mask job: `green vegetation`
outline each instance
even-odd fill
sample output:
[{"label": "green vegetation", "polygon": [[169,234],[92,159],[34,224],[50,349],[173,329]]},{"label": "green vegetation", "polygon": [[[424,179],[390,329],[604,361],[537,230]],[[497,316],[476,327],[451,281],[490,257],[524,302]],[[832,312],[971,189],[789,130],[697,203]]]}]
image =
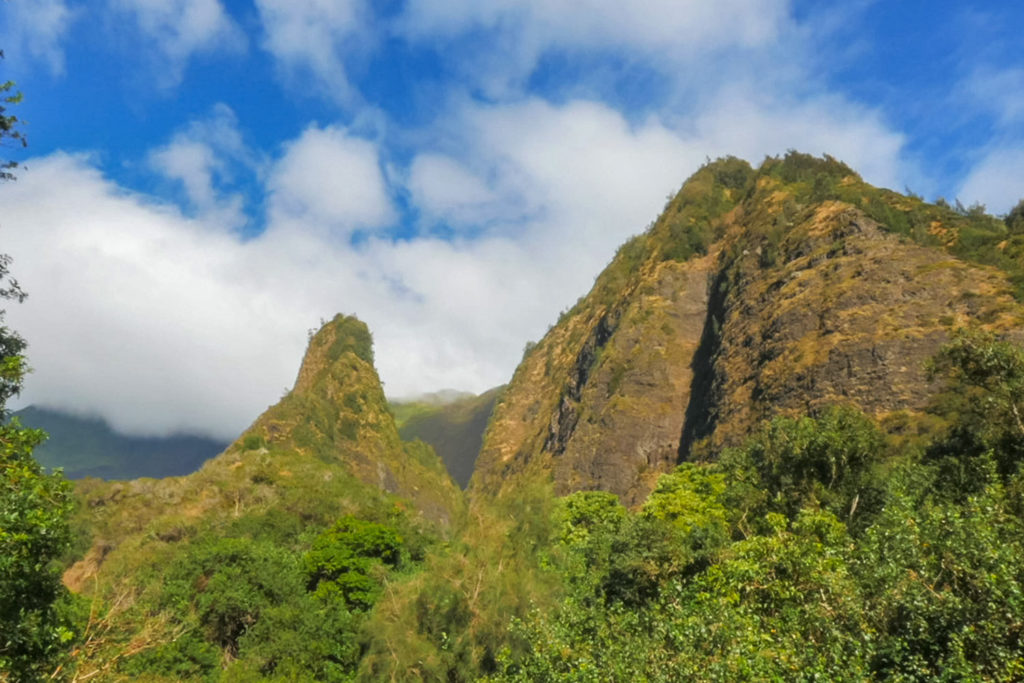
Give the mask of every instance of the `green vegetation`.
[{"label": "green vegetation", "polygon": [[793,518],[797,511],[808,506],[824,509],[856,528],[869,520],[880,504],[879,469],[887,457],[883,434],[870,419],[852,408],[832,407],[814,418],[806,417],[798,419],[778,418],[766,424],[742,448],[726,450],[720,460],[730,473],[734,494],[745,491],[745,495],[732,501],[732,508],[750,520],[760,520],[773,511]]},{"label": "green vegetation", "polygon": [[[886,351],[873,342],[879,316],[922,290],[897,267],[868,272],[909,284],[876,291],[870,278],[858,279],[858,259],[883,262],[897,253],[921,257],[920,279],[955,268],[978,276],[977,304],[1006,292],[994,269],[972,268],[1007,238],[1009,222],[870,187],[842,162],[792,153],[751,170],[740,161],[726,183],[712,162],[692,177],[648,231],[626,241],[586,295],[527,353],[495,418],[472,492],[476,512],[498,528],[531,516],[534,531],[549,530],[547,538],[497,545],[474,524],[461,531],[481,548],[435,559],[430,578],[403,587],[380,627],[394,641],[405,623],[417,636],[411,654],[390,652],[409,669],[430,660],[408,677],[435,680],[854,680],[1014,680],[1020,676],[1024,647],[1015,618],[1024,586],[1019,463],[1011,397],[1018,362],[986,341],[986,379],[968,394],[956,339],[936,363],[935,376],[951,383],[927,416],[916,412],[937,387],[926,387],[922,360],[899,347],[909,338],[927,348],[976,313],[933,301],[927,316],[909,317],[912,328]],[[704,273],[717,276],[701,321],[715,343],[706,345],[710,365],[734,355],[690,400],[700,403],[735,377],[750,379],[735,405],[716,406],[737,428],[721,448],[710,438],[696,450],[707,459],[662,476],[646,500],[629,499],[637,489],[615,482],[630,508],[605,491],[581,491],[555,501],[546,521],[518,495],[545,479],[562,492],[606,486],[619,470],[650,466],[612,434],[663,420],[679,405],[650,404],[616,424],[609,405],[630,405],[620,393],[626,374],[647,370],[646,396],[654,392],[662,367],[639,359],[649,345],[666,354],[683,341],[660,306],[678,316]],[[868,367],[914,375],[921,402],[910,407],[906,387],[857,376]],[[500,638],[489,637],[487,600],[515,617]],[[867,416],[853,407],[876,381],[885,400]],[[499,590],[508,581],[493,564],[524,576],[518,602]],[[577,462],[555,449],[572,437],[583,443]],[[848,287],[860,290],[830,310],[823,301]],[[973,533],[984,543],[940,538],[944,519],[957,539]],[[785,386],[790,406],[758,393]],[[377,665],[377,676],[401,678],[402,667]],[[640,322],[650,318],[652,330],[668,326],[665,345]],[[807,304],[824,308],[818,321],[802,317]],[[881,239],[868,215],[897,236]],[[778,314],[773,304],[788,297],[792,307]],[[835,353],[808,361],[818,345]],[[412,606],[425,603],[432,609],[430,620]],[[760,415],[785,414],[756,427]],[[761,403],[744,415],[742,401]],[[908,548],[887,547],[892,538]]]},{"label": "green vegetation", "polygon": [[1005,219],[1005,222],[1010,233],[1015,236],[1024,233],[1024,198],[1009,212]]},{"label": "green vegetation", "polygon": [[[67,667],[68,673],[109,679],[146,677],[155,680],[352,680],[368,637],[363,629],[388,583],[419,574],[428,551],[440,543],[443,531],[399,500],[315,459],[281,451],[231,463],[216,460],[191,478],[150,482],[109,485],[87,480],[78,495],[89,510],[79,512],[77,531],[96,540],[106,554],[98,584],[85,583],[92,605],[81,644]],[[207,507],[201,516],[176,513],[179,508],[193,509],[199,502]],[[173,510],[161,510],[157,500],[178,501]],[[104,517],[104,508],[118,517]]]},{"label": "green vegetation", "polygon": [[550,483],[542,480],[525,483],[509,498],[473,508],[447,544],[436,546],[426,555],[423,570],[387,587],[387,597],[377,603],[364,632],[368,639],[358,678],[364,680],[472,681],[496,670],[498,654],[508,646],[519,652],[517,640],[510,640],[509,621],[513,618],[525,618],[534,607],[547,607],[558,593],[557,577],[550,562],[552,519],[555,500]]},{"label": "green vegetation", "polygon": [[955,256],[966,261],[999,267],[1010,277],[1017,300],[1024,301],[1024,200],[1003,220],[986,214],[984,206],[963,207],[958,201],[952,206],[940,199],[935,203],[928,203],[916,196],[906,196],[890,190],[876,188],[866,183],[849,167],[827,155],[822,159],[790,150],[783,158],[768,157],[757,171],[757,179],[771,179],[768,183],[758,182],[754,191],[748,190],[748,198],[758,195],[762,198],[773,192],[785,192],[789,198],[791,214],[795,214],[807,206],[828,200],[845,202],[862,210],[889,231],[906,237],[919,244],[943,248]]},{"label": "green vegetation", "polygon": [[47,474],[32,458],[32,451],[45,437],[41,431],[22,428],[16,419],[0,427],[0,673],[7,671],[14,680],[32,680],[56,668],[66,645],[75,637],[71,600],[60,581],[60,572],[56,562],[63,554],[70,541],[68,517],[71,511],[70,486],[59,473]]},{"label": "green vegetation", "polygon": [[328,354],[330,358],[337,358],[347,352],[351,352],[365,362],[372,365],[374,361],[372,336],[367,326],[353,316],[344,316],[339,314],[330,322],[337,328],[337,332],[333,340]]},{"label": "green vegetation", "polygon": [[312,547],[303,559],[309,585],[321,598],[340,599],[351,609],[367,609],[376,601],[380,586],[373,576],[379,568],[395,569],[404,564],[408,564],[408,558],[403,562],[403,544],[401,536],[392,528],[350,516],[346,516],[314,540]]},{"label": "green vegetation", "polygon": [[[387,405],[373,365],[372,336],[358,319],[339,315],[312,334],[295,387],[222,453],[189,477],[76,484],[72,527],[67,483],[43,473],[27,456],[41,436],[12,422],[0,431],[5,479],[0,494],[0,645],[0,680],[32,680],[52,673],[84,680],[215,681],[296,680],[567,681],[648,680],[1021,680],[1024,672],[1024,349],[980,328],[956,332],[930,364],[929,414],[903,410],[864,415],[845,389],[777,411],[752,410],[733,440],[718,442],[711,415],[688,461],[658,477],[679,452],[660,437],[631,452],[637,421],[659,421],[678,436],[679,388],[691,387],[694,406],[726,381],[710,372],[726,346],[750,348],[741,360],[774,353],[767,337],[807,323],[798,313],[748,326],[738,339],[725,339],[728,326],[773,296],[743,300],[735,293],[795,258],[835,265],[846,244],[822,216],[853,215],[838,228],[857,230],[865,212],[902,238],[951,252],[906,272],[932,278],[972,260],[1022,273],[1009,259],[1024,231],[1024,203],[1003,220],[870,187],[840,161],[792,153],[765,161],[757,171],[733,157],[705,164],[683,187],[650,230],[624,244],[593,289],[523,360],[533,391]],[[518,408],[466,503],[443,465],[465,484],[495,405]],[[3,328],[2,392],[16,392],[24,369],[21,340]],[[735,363],[723,372],[760,374],[752,403],[798,361],[791,367]],[[581,454],[538,452],[583,427],[590,430]],[[56,557],[68,568],[64,579],[82,597],[75,603],[59,585]],[[638,476],[616,481],[623,460],[636,456]],[[942,322],[942,336],[969,316],[958,308]],[[644,400],[669,383],[672,406]],[[778,279],[771,287],[797,289],[799,278]],[[597,490],[613,481],[624,497]]]},{"label": "green vegetation", "polygon": [[179,478],[108,483],[86,478],[75,487],[79,506],[74,519],[77,556],[86,558],[70,568],[65,579],[91,601],[87,623],[65,671],[80,678],[175,680],[351,680],[362,662],[367,639],[363,628],[389,584],[419,573],[428,549],[440,545],[461,513],[461,497],[432,448],[421,442],[400,440],[366,347],[370,339],[364,323],[340,315],[312,336],[295,388],[265,413],[236,442],[194,474]]},{"label": "green vegetation", "polygon": [[[677,194],[670,198],[661,216],[648,230],[627,240],[618,250],[610,263],[598,277],[591,294],[586,298],[599,305],[611,306],[630,292],[637,274],[643,265],[651,260],[684,262],[692,258],[706,255],[711,245],[723,235],[726,214],[740,203],[750,192],[756,173],[746,161],[730,156],[706,163],[687,180]],[[582,310],[585,301],[582,297],[574,307],[562,314],[559,323]]]},{"label": "green vegetation", "polygon": [[[970,399],[995,409],[961,416],[930,450],[892,455],[872,421],[849,409],[831,409],[814,418],[772,420],[743,447],[710,464],[686,464],[663,478],[641,509],[631,514],[606,493],[580,492],[560,500],[551,543],[565,594],[558,606],[513,622],[513,636],[529,645],[505,649],[493,680],[524,681],[567,680],[1017,680],[1024,674],[1024,649],[1019,619],[1024,610],[1024,516],[1020,497],[1024,480],[1019,457],[1024,435],[1012,413],[1022,398],[1019,373],[1023,350],[973,333],[960,333],[935,361],[955,394],[967,384],[978,391]],[[962,443],[965,429],[986,449],[951,456],[974,461],[974,488],[966,494],[931,452]]]},{"label": "green vegetation", "polygon": [[658,228],[668,230],[659,241],[662,245],[661,258],[668,260],[685,261],[696,255],[705,255],[712,243],[722,236],[720,218],[735,206],[745,194],[755,174],[747,162],[733,157],[727,157],[706,164],[688,180],[675,198],[670,202]]},{"label": "green vegetation", "polygon": [[[258,531],[261,525],[247,525],[251,536],[200,536],[176,552],[174,565],[163,574],[159,589],[145,599],[147,611],[163,615],[174,637],[120,660],[116,669],[124,676],[158,676],[170,679],[199,678],[305,680],[350,681],[360,659],[360,629],[388,577],[421,561],[425,541],[396,510],[388,523],[369,522],[348,514],[317,536],[305,530],[297,541],[283,542]],[[412,545],[402,540],[406,532],[413,534]]]},{"label": "green vegetation", "polygon": [[[0,679],[20,681],[35,680],[56,671],[67,647],[74,638],[74,600],[61,584],[58,561],[67,549],[70,539],[68,517],[71,511],[70,487],[59,471],[48,475],[33,458],[33,451],[46,437],[41,430],[24,428],[17,419],[8,421],[7,401],[19,393],[28,368],[24,356],[26,341],[5,324],[5,310],[0,309]],[[20,102],[22,94],[12,91],[14,84],[9,81],[0,85],[0,142],[25,143],[18,118],[5,112],[8,106]],[[11,257],[0,253],[0,301],[22,302],[26,295],[10,274]],[[11,180],[15,161],[0,163],[0,180]]]},{"label": "green vegetation", "polygon": [[945,380],[947,387],[934,401],[933,411],[941,415],[954,426],[946,438],[934,444],[926,454],[929,461],[936,463],[943,475],[939,483],[947,490],[962,496],[981,491],[991,477],[990,467],[1003,477],[1015,474],[1024,460],[1024,348],[998,340],[990,333],[972,330],[959,332],[930,366],[932,374]]}]

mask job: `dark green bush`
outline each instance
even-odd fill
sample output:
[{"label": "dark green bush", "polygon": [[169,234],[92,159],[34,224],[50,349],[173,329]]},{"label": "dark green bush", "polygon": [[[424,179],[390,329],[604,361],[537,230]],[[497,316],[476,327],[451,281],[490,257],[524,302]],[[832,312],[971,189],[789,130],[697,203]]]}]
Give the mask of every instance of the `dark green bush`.
[{"label": "dark green bush", "polygon": [[325,599],[339,598],[351,609],[367,609],[373,605],[380,588],[377,567],[397,569],[407,557],[402,538],[394,528],[346,516],[314,540],[312,547],[302,559],[307,579],[307,588]]}]

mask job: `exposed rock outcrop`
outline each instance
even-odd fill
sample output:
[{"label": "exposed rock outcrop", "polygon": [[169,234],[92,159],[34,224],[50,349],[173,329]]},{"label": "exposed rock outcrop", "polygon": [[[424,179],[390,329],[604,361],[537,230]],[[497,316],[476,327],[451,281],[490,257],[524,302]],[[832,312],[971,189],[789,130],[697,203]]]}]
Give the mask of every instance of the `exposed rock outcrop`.
[{"label": "exposed rock outcrop", "polygon": [[[725,446],[738,444],[762,420],[777,414],[812,412],[831,403],[851,403],[880,418],[899,411],[912,415],[924,409],[932,392],[924,365],[958,325],[977,324],[1010,336],[1022,337],[1024,311],[1004,270],[979,264],[991,250],[972,260],[960,258],[955,236],[976,228],[964,215],[869,186],[838,161],[791,154],[784,160],[769,160],[758,172],[734,158],[708,164],[687,182],[649,231],[625,244],[588,294],[553,327],[523,361],[493,415],[470,489],[476,500],[505,495],[531,476],[550,476],[558,494],[590,489],[610,490],[632,506],[644,499],[658,476],[698,450],[709,458]],[[1001,225],[986,216],[982,237],[996,243]]]}]

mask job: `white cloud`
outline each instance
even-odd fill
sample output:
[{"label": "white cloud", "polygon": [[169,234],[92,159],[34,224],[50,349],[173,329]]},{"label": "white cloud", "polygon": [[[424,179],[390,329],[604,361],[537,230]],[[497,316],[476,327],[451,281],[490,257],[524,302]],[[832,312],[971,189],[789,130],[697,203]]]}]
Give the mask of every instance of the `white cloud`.
[{"label": "white cloud", "polygon": [[976,68],[954,88],[951,106],[955,110],[984,115],[990,120],[987,139],[973,141],[972,149],[961,153],[961,157],[968,160],[966,171],[953,193],[966,205],[984,204],[990,214],[1003,214],[1013,208],[1024,196],[1024,68],[986,66]]},{"label": "white cloud", "polygon": [[0,186],[5,212],[3,230],[5,248],[15,257],[15,273],[31,295],[26,303],[11,308],[7,319],[30,341],[29,358],[36,371],[28,378],[24,401],[107,416],[118,428],[137,433],[158,433],[186,427],[226,437],[236,434],[293,382],[309,327],[339,311],[356,313],[369,323],[377,339],[378,364],[391,394],[410,394],[452,384],[481,390],[505,380],[522,347],[523,316],[540,324],[534,305],[544,295],[546,259],[536,259],[519,246],[500,239],[472,245],[458,245],[432,239],[403,244],[374,240],[359,249],[291,219],[273,224],[262,236],[247,240],[123,190],[101,176],[85,158],[60,154],[34,160],[16,184]]},{"label": "white cloud", "polygon": [[[122,428],[144,433],[187,426],[230,438],[292,383],[309,327],[338,311],[360,315],[375,333],[378,366],[390,395],[408,395],[448,387],[480,391],[508,380],[528,339],[537,339],[560,311],[584,293],[620,243],[655,219],[666,198],[711,152],[754,154],[841,140],[825,149],[876,166],[866,174],[884,178],[898,162],[899,140],[871,113],[835,99],[808,103],[765,101],[736,90],[682,131],[655,118],[633,123],[607,105],[582,100],[556,105],[535,98],[504,106],[465,103],[453,111],[396,178],[404,178],[413,209],[442,220],[478,222],[486,230],[466,232],[449,241],[423,235],[393,242],[378,231],[399,220],[376,144],[343,128],[312,126],[287,145],[265,173],[268,223],[264,234],[246,239],[215,224],[216,211],[184,217],[178,209],[127,192],[102,176],[86,158],[57,155],[31,160],[18,183],[0,186],[5,249],[15,256],[15,272],[32,296],[8,312],[12,326],[25,334],[36,373],[28,379],[25,399],[43,404],[100,413]],[[218,206],[218,162],[231,154],[215,146],[203,131],[231,118],[223,113],[189,128],[152,156],[154,163],[186,185],[196,205]],[[353,247],[352,230],[367,230],[370,237]],[[246,149],[227,138],[226,149]]]},{"label": "white cloud", "polygon": [[232,109],[224,103],[217,103],[212,109],[208,116],[191,121],[175,138],[198,141],[214,149],[218,155],[255,168],[261,163],[257,155],[245,143],[239,130],[237,117]]},{"label": "white cloud", "polygon": [[150,153],[151,164],[168,178],[179,181],[183,184],[192,203],[203,208],[212,207],[217,199],[213,184],[213,175],[217,162],[212,151],[207,145],[197,142],[185,140],[176,140]]},{"label": "white cloud", "polygon": [[[521,101],[532,76],[546,53],[559,53],[571,64],[594,65],[570,76],[561,92],[578,93],[580,99],[604,98],[612,115],[628,114],[636,132],[659,138],[666,149],[675,144],[687,149],[681,168],[694,169],[696,159],[731,154],[757,162],[766,154],[780,154],[791,148],[815,154],[828,153],[854,166],[869,182],[900,188],[908,180],[919,186],[922,174],[902,161],[904,137],[875,109],[829,91],[811,66],[819,62],[821,49],[829,49],[826,36],[840,24],[833,11],[814,14],[813,26],[796,21],[789,0],[729,0],[723,3],[665,0],[633,4],[604,0],[585,0],[581,3],[509,0],[481,3],[470,0],[410,1],[400,21],[403,34],[415,41],[437,41],[451,61],[468,65],[459,72],[501,104]],[[570,141],[553,140],[553,149],[567,152],[540,190],[566,191],[562,178],[584,177],[603,167],[601,159],[574,153],[566,146]],[[616,81],[629,77],[631,65],[642,65],[639,73],[653,81],[644,88],[654,94],[646,100],[622,102]],[[600,141],[586,142],[587,125],[594,120],[585,114],[578,120],[569,119],[558,124],[555,137],[563,130],[579,144],[603,146],[610,161],[619,152]],[[625,178],[622,184],[611,188],[607,206],[623,206],[635,193]],[[546,157],[544,144],[532,151],[540,158]],[[526,149],[514,152],[527,167]],[[575,167],[577,157],[596,164]]]},{"label": "white cloud", "polygon": [[[671,74],[695,55],[761,48],[775,42],[788,27],[789,0],[725,0],[713,3],[698,0],[650,0],[641,4],[613,0],[583,0],[579,2],[540,0],[410,0],[396,25],[399,33],[416,41],[436,41],[445,46],[443,53],[452,54],[455,68],[475,78],[491,93],[513,92],[534,69],[542,56],[551,51],[562,51],[585,57],[597,54],[622,56],[628,61],[641,60]],[[454,49],[462,41],[469,45],[469,53]]]},{"label": "white cloud", "polygon": [[[186,219],[172,209],[124,192],[100,176],[83,158],[58,155],[34,160],[17,182],[0,188],[6,206],[3,228],[5,247],[15,258],[17,274],[31,295],[24,305],[10,308],[8,319],[30,342],[29,359],[35,370],[27,382],[26,400],[105,415],[118,427],[136,431],[165,431],[184,426],[226,436],[243,425],[281,389],[273,385],[296,366],[281,355],[284,348],[298,354],[302,342],[301,311],[284,306],[274,311],[263,292],[249,291],[244,275],[249,250],[229,234]],[[239,373],[239,367],[260,368],[265,372]]]},{"label": "white cloud", "polygon": [[227,229],[239,228],[247,221],[243,213],[243,199],[238,193],[222,193],[221,186],[233,180],[233,167],[258,176],[263,172],[263,162],[244,143],[233,111],[225,105],[217,104],[208,118],[193,121],[183,130],[174,135],[168,143],[151,151],[148,160],[152,167],[165,177],[182,185],[192,208],[210,223],[220,225]]},{"label": "white cloud", "polygon": [[658,214],[666,195],[704,158],[699,150],[688,148],[683,140],[656,120],[632,127],[620,113],[602,104],[578,100],[559,107],[537,99],[502,107],[471,106],[461,115],[462,125],[470,137],[470,150],[490,163],[501,193],[515,197],[527,220],[526,229],[549,245],[560,242],[571,246],[571,258],[579,259],[583,253],[591,266],[585,278],[595,276],[593,257],[607,262],[616,246],[629,235],[639,231]]},{"label": "white cloud", "polygon": [[[595,248],[607,260],[618,243],[656,217],[666,198],[705,158],[733,154],[757,164],[767,154],[780,154],[791,148],[815,154],[829,153],[848,162],[870,182],[899,188],[904,170],[901,158],[903,137],[891,130],[877,112],[839,98],[822,97],[800,101],[783,95],[765,96],[753,88],[735,87],[708,102],[700,114],[673,126],[654,116],[633,125],[611,106],[589,101],[575,101],[557,106],[538,99],[502,106],[467,105],[453,114],[445,147],[463,149],[462,166],[441,165],[432,153],[426,151],[412,163],[413,200],[439,213],[439,206],[461,208],[457,189],[441,199],[422,190],[427,169],[434,171],[439,185],[458,177],[468,167],[475,169],[474,178],[488,177],[487,191],[503,201],[491,204],[472,204],[480,222],[508,222],[523,229],[574,242],[577,249]],[[472,189],[474,180],[461,181]]]},{"label": "white cloud", "polygon": [[395,220],[396,216],[389,197],[376,146],[369,141],[351,136],[341,129],[310,127],[296,140],[288,145],[284,156],[276,166],[269,181],[271,220],[295,220],[310,221],[344,236],[354,230],[385,227]]},{"label": "white cloud", "polygon": [[978,202],[985,205],[989,213],[998,214],[1005,214],[1024,198],[1024,145],[1019,142],[1014,146],[1009,145],[992,149],[971,168],[957,193],[958,197],[968,206]]},{"label": "white cloud", "polygon": [[972,98],[975,106],[993,112],[1000,126],[1009,126],[1024,121],[1024,68],[1015,68],[999,69],[986,68],[977,71],[963,83],[961,90]]},{"label": "white cloud", "polygon": [[517,33],[539,50],[549,47],[584,48],[629,48],[650,53],[680,54],[707,47],[756,46],[774,39],[787,14],[788,3],[783,0],[727,0],[713,4],[697,0],[652,0],[639,4],[624,3],[616,0],[583,0],[576,2],[541,0],[495,0],[483,3],[472,0],[409,0],[403,22],[404,31],[417,37],[450,36],[474,30],[496,28]]},{"label": "white cloud", "polygon": [[256,0],[265,36],[264,46],[289,72],[302,72],[311,74],[322,89],[337,101],[348,101],[353,94],[346,71],[345,56],[364,40],[366,34],[362,31],[367,11],[361,0]]},{"label": "white cloud", "polygon": [[152,45],[162,57],[160,83],[167,85],[177,85],[188,60],[196,53],[222,51],[239,51],[245,48],[245,36],[228,14],[219,0],[108,0],[117,11],[132,15],[147,45]]},{"label": "white cloud", "polygon": [[236,194],[222,197],[215,186],[215,176],[224,173],[224,165],[209,146],[199,142],[182,139],[176,139],[167,145],[150,152],[150,164],[167,178],[181,183],[193,208],[210,223],[222,226],[226,229],[239,229],[246,221],[243,211],[243,202],[241,196]]},{"label": "white cloud", "polygon": [[[121,428],[143,433],[186,426],[226,437],[238,432],[293,381],[308,327],[338,311],[356,313],[369,323],[376,339],[378,365],[391,395],[408,395],[447,386],[481,390],[508,380],[527,338],[536,338],[563,308],[583,292],[621,238],[645,225],[679,175],[672,149],[655,150],[661,143],[656,125],[635,134],[615,114],[597,105],[572,105],[563,110],[534,102],[515,112],[475,110],[465,113],[484,149],[496,148],[504,186],[530,192],[559,174],[556,167],[571,155],[593,153],[566,170],[577,175],[591,165],[590,175],[562,179],[563,190],[577,185],[572,195],[547,194],[537,200],[539,219],[517,232],[451,242],[430,238],[394,242],[374,237],[358,248],[321,227],[323,223],[374,226],[392,218],[374,145],[334,128],[311,128],[289,146],[268,177],[274,190],[266,233],[247,240],[211,225],[206,218],[188,219],[176,209],[126,192],[101,176],[86,158],[57,155],[33,160],[18,183],[0,187],[5,248],[15,257],[15,272],[31,294],[28,302],[9,311],[10,323],[30,340],[29,360],[37,369],[27,383],[25,401],[103,414]],[[653,173],[666,176],[641,192],[628,207],[611,211],[610,189],[628,177]],[[593,120],[581,136],[557,135],[563,125],[584,116]],[[604,136],[613,153],[585,143]],[[544,160],[541,149],[559,142],[566,143]],[[653,157],[672,168],[644,170]]]},{"label": "white cloud", "polygon": [[30,2],[22,2],[4,3],[4,22],[0,32],[0,43],[9,57],[16,57],[24,62],[26,57],[32,57],[43,61],[54,74],[64,73],[65,61],[62,42],[73,19],[73,14],[64,0],[34,0]]},{"label": "white cloud", "polygon": [[430,221],[444,221],[453,225],[478,227],[494,219],[499,209],[512,207],[496,205],[498,198],[485,181],[463,165],[450,157],[435,153],[427,153],[416,156],[410,167],[407,185],[413,201]]}]

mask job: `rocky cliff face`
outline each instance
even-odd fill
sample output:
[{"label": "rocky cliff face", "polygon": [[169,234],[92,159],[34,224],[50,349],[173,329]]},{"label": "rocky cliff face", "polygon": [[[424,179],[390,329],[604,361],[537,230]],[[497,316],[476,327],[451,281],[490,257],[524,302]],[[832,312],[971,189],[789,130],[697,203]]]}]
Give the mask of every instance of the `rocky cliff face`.
[{"label": "rocky cliff face", "polygon": [[686,183],[651,229],[624,245],[594,286],[527,355],[495,410],[470,488],[478,500],[512,491],[523,477],[550,476],[558,494],[587,489],[609,490],[633,505],[645,498],[657,477],[686,457],[712,457],[723,446],[737,444],[761,420],[776,414],[809,412],[831,403],[851,403],[880,418],[913,415],[925,407],[931,392],[924,365],[957,325],[974,324],[1019,337],[1024,326],[1024,309],[1014,298],[1014,283],[1004,270],[978,262],[999,263],[1005,252],[1006,226],[991,217],[966,215],[869,186],[840,162],[790,153],[784,160],[769,160],[757,171],[735,158],[706,165]]},{"label": "rocky cliff face", "polygon": [[[917,412],[923,410],[935,389],[926,377],[926,364],[957,326],[976,324],[1018,337],[1024,326],[1024,310],[1013,298],[1006,276],[994,269],[967,264],[936,248],[920,246],[887,231],[862,211],[841,201],[824,201],[801,212],[779,245],[777,263],[762,265],[767,243],[736,237],[741,249],[723,260],[723,286],[728,290],[716,323],[720,329],[709,369],[712,379],[705,412],[686,436],[710,436],[713,446],[736,445],[756,422],[781,412],[813,412],[827,404],[852,403],[881,420],[901,411]],[[692,440],[683,443],[684,454]]]}]

